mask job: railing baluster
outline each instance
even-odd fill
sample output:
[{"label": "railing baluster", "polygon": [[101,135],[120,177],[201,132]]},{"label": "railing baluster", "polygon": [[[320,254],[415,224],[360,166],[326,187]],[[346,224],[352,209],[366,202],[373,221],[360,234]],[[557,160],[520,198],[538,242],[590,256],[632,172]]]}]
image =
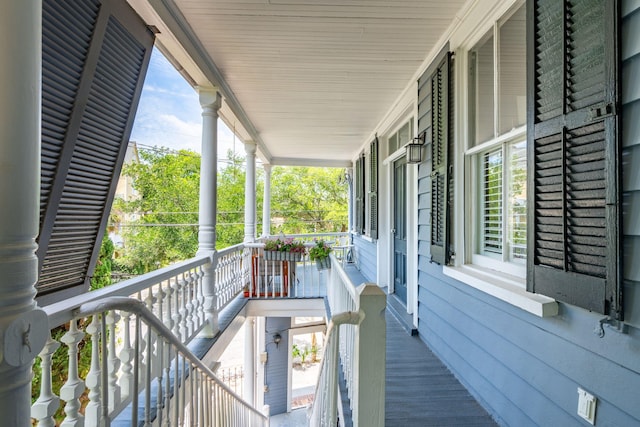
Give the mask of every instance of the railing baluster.
[{"label": "railing baluster", "polygon": [[206,318],[206,314],[204,309],[204,305],[205,299],[203,289],[203,285],[204,269],[200,266],[196,268],[197,276],[198,302],[199,301],[198,305],[199,325],[201,326],[205,324]]},{"label": "railing baluster", "polygon": [[135,351],[134,376],[132,398],[132,427],[138,427],[138,422],[139,390],[141,366],[142,357],[140,356],[142,339],[141,338],[141,324],[140,315],[135,315],[135,329],[134,333],[135,339]]},{"label": "railing baluster", "polygon": [[[145,412],[144,416],[145,426],[149,426],[151,422],[151,390],[152,368],[152,345],[148,345],[146,355],[146,371],[144,384],[145,392]],[[152,342],[152,331],[150,327],[147,327],[146,335],[148,344]]]},{"label": "railing baluster", "polygon": [[118,372],[120,368],[121,362],[116,353],[116,326],[121,317],[115,310],[111,310],[106,317],[106,323],[108,327],[108,376],[109,406],[108,404],[109,411],[113,411],[120,402],[121,400],[121,389],[117,382],[118,380]]},{"label": "railing baluster", "polygon": [[[144,386],[146,380],[147,370],[146,362],[144,356],[146,354],[148,346],[147,340],[145,336],[146,335],[142,333],[142,329],[136,332],[136,342],[140,342],[139,343],[138,351],[136,351],[136,356],[139,360],[140,367],[137,385],[138,389]],[[144,301],[141,292],[138,292],[138,300]],[[141,324],[137,324],[136,328],[141,328]]]},{"label": "railing baluster", "polygon": [[186,340],[189,332],[188,327],[188,321],[187,319],[188,315],[186,303],[186,290],[187,282],[185,278],[186,273],[182,273],[179,280],[180,298],[181,303],[180,306],[180,315],[181,319],[180,330],[182,341]]},{"label": "railing baluster", "polygon": [[183,341],[188,341],[192,335],[193,331],[193,308],[191,292],[192,277],[191,272],[187,272],[183,275],[185,276],[184,294],[185,302],[184,300],[185,314],[185,325],[186,335]]},{"label": "railing baluster", "polygon": [[121,398],[124,400],[132,396],[133,380],[132,368],[135,352],[131,345],[130,333],[131,321],[131,314],[127,312],[122,312],[123,324],[123,332],[124,336],[123,341],[123,347],[119,354],[122,367],[120,379],[120,386]]},{"label": "railing baluster", "polygon": [[[150,357],[147,358],[148,362],[146,363],[151,363],[150,368],[152,369],[147,368],[147,372],[150,372],[151,376],[146,381],[150,384],[151,379],[155,378],[160,374],[159,362],[158,337],[151,329],[147,335],[147,351]],[[157,307],[156,304],[159,300],[158,292],[153,293],[155,286],[149,288],[147,296],[145,300],[146,305],[149,311],[154,312],[154,308]]]},{"label": "railing baluster", "polygon": [[68,376],[67,380],[60,390],[60,398],[67,402],[64,409],[66,416],[61,426],[66,427],[74,427],[84,425],[84,416],[79,412],[81,405],[79,400],[85,389],[85,383],[79,378],[78,371],[78,345],[82,340],[85,334],[77,328],[77,320],[71,320],[68,332],[64,334],[61,340],[68,348],[68,358],[69,362],[68,369]]},{"label": "railing baluster", "polygon": [[86,379],[86,385],[89,390],[88,398],[89,402],[85,410],[86,421],[87,425],[95,426],[100,425],[102,413],[101,400],[101,396],[100,392],[101,388],[100,353],[100,337],[101,327],[99,319],[101,316],[97,314],[92,316],[92,322],[87,326],[86,331],[91,337],[91,366]]},{"label": "railing baluster", "polygon": [[[163,385],[164,387],[163,381],[165,381],[164,374],[164,339],[157,339],[158,353],[158,366],[157,383],[158,385],[156,391],[156,417],[157,425],[162,425],[162,416],[164,399],[163,392],[164,392]],[[168,381],[168,376],[165,380]]]},{"label": "railing baluster", "polygon": [[[165,364],[165,376],[164,405],[164,413],[165,413],[163,426],[167,427],[171,425],[171,389],[170,372],[171,366],[172,348],[171,344],[167,340],[164,343],[165,352],[164,356]],[[176,379],[174,373],[174,382]]]},{"label": "railing baluster", "polygon": [[50,334],[43,349],[39,355],[41,361],[40,365],[41,369],[40,393],[37,401],[32,405],[31,416],[38,421],[37,427],[54,427],[55,423],[54,416],[59,406],[60,402],[59,397],[54,394],[52,390],[52,372],[51,367],[52,357],[56,350],[60,347],[60,343],[52,339]]}]

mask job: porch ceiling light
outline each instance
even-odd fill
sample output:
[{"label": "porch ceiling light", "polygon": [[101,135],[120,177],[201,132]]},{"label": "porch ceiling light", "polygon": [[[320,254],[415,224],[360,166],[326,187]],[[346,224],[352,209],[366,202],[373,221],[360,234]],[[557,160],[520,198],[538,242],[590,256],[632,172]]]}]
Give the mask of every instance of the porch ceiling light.
[{"label": "porch ceiling light", "polygon": [[406,155],[407,163],[412,164],[417,164],[421,163],[422,159],[422,147],[425,142],[426,132],[424,132],[417,137],[413,138],[412,142],[408,143],[406,146]]}]

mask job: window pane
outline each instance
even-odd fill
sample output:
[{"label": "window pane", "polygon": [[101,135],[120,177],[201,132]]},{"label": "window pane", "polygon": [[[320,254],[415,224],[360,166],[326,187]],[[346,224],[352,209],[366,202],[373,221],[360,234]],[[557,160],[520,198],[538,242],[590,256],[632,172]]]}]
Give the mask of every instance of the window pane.
[{"label": "window pane", "polygon": [[490,36],[475,48],[472,53],[472,60],[474,63],[474,75],[472,77],[472,81],[475,88],[475,139],[475,143],[483,142],[493,138],[494,136],[494,73],[493,36]]},{"label": "window pane", "polygon": [[500,27],[500,78],[499,133],[503,134],[515,128],[525,124],[526,116],[526,14],[524,4]]},{"label": "window pane", "polygon": [[388,142],[389,150],[389,154],[391,154],[393,153],[399,148],[398,143],[397,134],[393,134],[389,139]]},{"label": "window pane", "polygon": [[483,227],[482,249],[485,254],[502,254],[502,237],[503,223],[502,218],[503,214],[502,209],[503,192],[502,188],[503,176],[503,160],[502,149],[498,150],[483,155],[483,165],[482,169],[483,179],[483,196],[482,200],[483,206],[483,217],[482,221]]},{"label": "window pane", "polygon": [[526,208],[526,141],[514,143],[510,148],[510,158],[509,167],[510,171],[509,196],[509,228],[508,243],[510,248],[509,261],[524,261],[526,258],[526,219],[527,215]]},{"label": "window pane", "polygon": [[406,144],[410,141],[411,137],[411,135],[410,122],[408,122],[399,130],[398,135],[398,141],[399,147],[400,147]]}]

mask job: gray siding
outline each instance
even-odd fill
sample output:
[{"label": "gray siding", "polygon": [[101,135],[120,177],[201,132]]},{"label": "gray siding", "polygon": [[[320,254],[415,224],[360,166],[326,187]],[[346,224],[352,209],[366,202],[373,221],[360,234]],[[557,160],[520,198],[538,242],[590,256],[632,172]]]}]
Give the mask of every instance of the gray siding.
[{"label": "gray siding", "polygon": [[640,387],[640,269],[637,256],[640,252],[640,0],[622,1],[624,15],[622,48],[623,66],[623,186],[624,196],[623,225],[624,241],[625,317],[630,326],[627,334],[620,334],[607,327],[605,337],[599,338],[593,332],[602,316],[561,302],[558,316],[544,320],[443,275],[441,266],[429,263],[429,180],[430,166],[427,162],[419,167],[419,335],[448,366],[456,376],[501,424],[515,426],[553,425],[578,426],[587,424],[577,416],[577,388],[582,387],[598,397],[596,426],[640,426],[640,408],[637,391]]},{"label": "gray siding", "polygon": [[353,235],[353,241],[356,265],[364,277],[370,282],[377,283],[377,245],[375,242],[371,242],[358,235]]},{"label": "gray siding", "polygon": [[623,227],[624,239],[623,244],[625,316],[626,321],[640,328],[640,264],[637,257],[640,252],[640,1],[636,0],[623,1],[622,57],[623,61],[622,74],[622,90],[623,116],[622,120],[623,136]]},{"label": "gray siding", "polygon": [[[288,359],[288,350],[289,346],[288,337],[288,331],[291,326],[291,318],[273,317],[266,319],[265,326],[265,335],[266,349],[268,356],[267,362],[265,366],[265,385],[269,387],[264,396],[265,404],[270,405],[271,415],[275,415],[287,412]],[[276,332],[280,333],[282,339],[277,348],[273,341],[273,336]]]}]

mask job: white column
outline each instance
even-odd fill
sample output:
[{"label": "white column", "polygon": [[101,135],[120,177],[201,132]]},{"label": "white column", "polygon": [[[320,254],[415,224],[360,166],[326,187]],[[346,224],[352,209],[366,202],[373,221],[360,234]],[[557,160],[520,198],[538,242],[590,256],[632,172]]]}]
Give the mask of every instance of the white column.
[{"label": "white column", "polygon": [[39,221],[41,83],[41,1],[8,0],[3,2],[0,17],[0,75],[0,196],[0,285],[0,344],[2,349],[0,357],[0,412],[3,425],[30,426],[31,386],[31,367],[33,360],[43,347],[48,336],[48,320],[44,312],[36,308],[35,300],[38,262],[35,252]]},{"label": "white column", "polygon": [[256,152],[257,146],[253,141],[249,141],[244,144],[246,155],[245,190],[245,233],[244,242],[251,242],[255,241],[256,223]]},{"label": "white column", "polygon": [[218,111],[221,105],[221,97],[215,88],[200,88],[198,90],[203,119],[202,134],[200,183],[199,218],[199,245],[198,254],[206,254],[211,256],[212,262],[204,270],[203,284],[204,308],[207,318],[207,324],[201,335],[212,337],[218,330],[218,321],[216,307],[215,276],[214,277],[215,263],[217,192],[217,127]]},{"label": "white column", "polygon": [[348,190],[348,199],[347,197],[348,205],[348,227],[347,232],[351,232],[353,225],[353,204],[354,206],[353,199],[354,195],[353,184],[353,168],[347,168],[346,170]]},{"label": "white column", "polygon": [[244,384],[243,388],[244,394],[243,398],[252,405],[254,405],[255,397],[255,366],[257,361],[255,347],[256,349],[255,324],[255,320],[253,317],[249,317],[245,322],[245,335],[244,358]]},{"label": "white column", "polygon": [[266,236],[270,235],[270,228],[271,206],[271,176],[272,166],[269,164],[263,164],[264,172],[264,185],[263,208],[263,226],[262,235]]}]

